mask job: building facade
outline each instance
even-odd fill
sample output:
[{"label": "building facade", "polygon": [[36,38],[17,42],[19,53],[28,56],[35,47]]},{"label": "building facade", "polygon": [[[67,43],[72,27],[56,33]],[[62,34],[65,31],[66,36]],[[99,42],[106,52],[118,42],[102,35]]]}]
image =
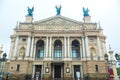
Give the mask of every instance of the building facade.
[{"label": "building facade", "polygon": [[56,15],[39,21],[33,21],[33,17],[28,15],[24,18],[26,18],[25,22],[21,22],[17,24],[13,34],[11,36],[11,45],[10,50],[9,59],[6,64],[5,70],[3,71],[10,71],[11,73],[12,74],[17,75],[24,74],[28,74],[32,75],[32,78],[36,78],[38,74],[41,79],[54,78],[66,78],[68,79],[77,77],[77,73],[80,74],[80,78],[85,80],[86,79],[92,77],[96,77],[105,78],[107,74],[107,69],[106,62],[104,58],[105,51],[105,40],[106,36],[103,34],[103,30],[98,23],[92,23],[91,20],[91,16],[84,16],[83,21],[77,21],[60,15]]}]

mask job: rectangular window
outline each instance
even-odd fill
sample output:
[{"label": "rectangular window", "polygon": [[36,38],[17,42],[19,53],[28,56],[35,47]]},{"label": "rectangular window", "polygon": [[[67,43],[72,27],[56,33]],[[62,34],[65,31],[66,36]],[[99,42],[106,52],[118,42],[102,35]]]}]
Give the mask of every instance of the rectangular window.
[{"label": "rectangular window", "polygon": [[20,65],[17,65],[17,70],[15,71],[19,71],[20,69]]},{"label": "rectangular window", "polygon": [[95,65],[96,72],[98,72],[98,65]]}]

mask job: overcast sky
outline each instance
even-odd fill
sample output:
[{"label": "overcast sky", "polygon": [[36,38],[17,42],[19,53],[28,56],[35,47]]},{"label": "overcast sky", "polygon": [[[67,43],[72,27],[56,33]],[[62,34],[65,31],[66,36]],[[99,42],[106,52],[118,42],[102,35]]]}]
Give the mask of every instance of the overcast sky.
[{"label": "overcast sky", "polygon": [[120,29],[120,0],[0,0],[0,45],[3,44],[3,51],[7,53],[8,55],[10,48],[10,42],[11,44],[10,35],[14,34],[13,33],[13,29],[15,28],[17,21],[22,22],[26,21],[25,20],[25,15],[27,15],[27,9],[28,5],[31,9],[34,5],[34,13],[33,18],[34,16],[34,21],[40,20],[46,18],[51,17],[56,15],[55,5],[59,5],[58,4],[62,5],[61,14],[61,15],[78,21],[82,21],[83,20],[83,16],[82,7],[89,8],[90,10],[89,14],[90,14],[93,23],[94,22],[98,22],[100,21],[101,26],[105,35],[107,36],[106,42],[106,46],[108,49],[109,44],[111,45],[112,49],[113,51],[114,49],[114,53],[120,53]]}]

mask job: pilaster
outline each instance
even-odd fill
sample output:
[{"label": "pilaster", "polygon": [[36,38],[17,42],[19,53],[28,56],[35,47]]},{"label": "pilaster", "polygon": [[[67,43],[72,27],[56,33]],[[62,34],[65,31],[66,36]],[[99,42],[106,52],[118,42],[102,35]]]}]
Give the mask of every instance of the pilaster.
[{"label": "pilaster", "polygon": [[17,57],[17,53],[18,45],[19,36],[17,34],[16,38],[15,45],[13,58],[15,59]]},{"label": "pilaster", "polygon": [[31,36],[28,36],[28,40],[26,53],[25,59],[28,59],[30,56],[30,48],[31,44],[30,46],[31,42]]}]

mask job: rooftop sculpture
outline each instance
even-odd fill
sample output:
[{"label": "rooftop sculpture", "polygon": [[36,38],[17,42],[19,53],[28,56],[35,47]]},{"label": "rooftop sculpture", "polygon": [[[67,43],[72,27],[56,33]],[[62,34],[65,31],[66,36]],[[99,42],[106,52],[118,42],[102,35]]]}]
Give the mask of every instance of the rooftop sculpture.
[{"label": "rooftop sculpture", "polygon": [[83,6],[83,14],[84,12],[83,16],[89,16],[89,13],[87,12],[91,11],[87,8],[85,9]]},{"label": "rooftop sculpture", "polygon": [[29,16],[33,16],[34,7],[30,8],[28,6],[28,11],[27,9],[28,13],[27,15]]},{"label": "rooftop sculpture", "polygon": [[61,11],[61,5],[55,7],[56,9],[57,14],[55,15],[60,15]]}]

